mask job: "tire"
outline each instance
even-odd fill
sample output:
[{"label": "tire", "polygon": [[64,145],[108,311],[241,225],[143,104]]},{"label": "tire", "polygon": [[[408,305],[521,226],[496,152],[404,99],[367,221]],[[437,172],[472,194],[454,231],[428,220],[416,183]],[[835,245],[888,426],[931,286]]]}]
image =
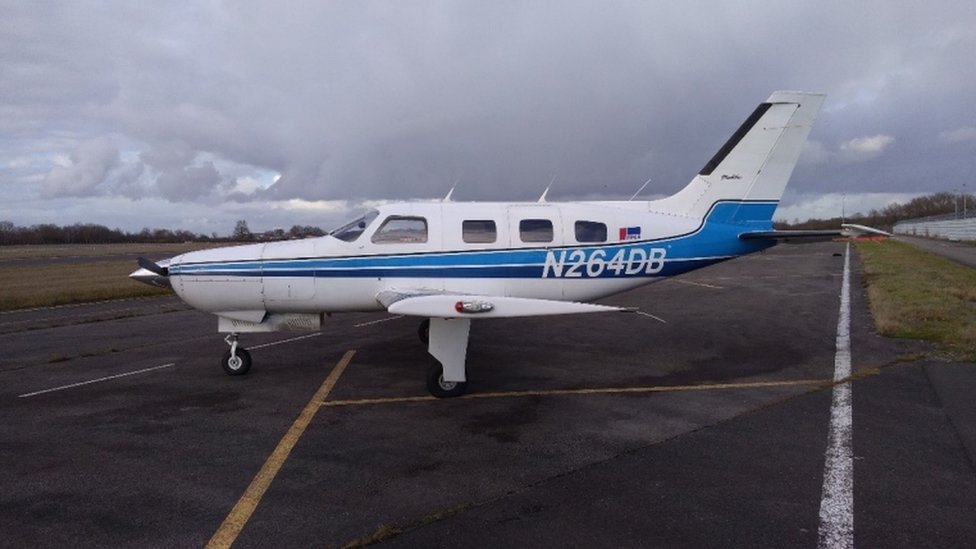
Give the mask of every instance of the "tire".
[{"label": "tire", "polygon": [[252,363],[251,354],[245,349],[239,347],[236,351],[236,360],[232,360],[230,350],[225,352],[221,360],[221,366],[227,375],[236,376],[247,375]]},{"label": "tire", "polygon": [[429,343],[430,323],[430,319],[424,319],[420,324],[418,328],[418,336],[423,344],[428,345]]},{"label": "tire", "polygon": [[437,398],[452,398],[461,396],[466,392],[467,382],[447,382],[443,380],[443,366],[436,360],[434,360],[427,373],[426,379],[427,387],[431,395]]}]

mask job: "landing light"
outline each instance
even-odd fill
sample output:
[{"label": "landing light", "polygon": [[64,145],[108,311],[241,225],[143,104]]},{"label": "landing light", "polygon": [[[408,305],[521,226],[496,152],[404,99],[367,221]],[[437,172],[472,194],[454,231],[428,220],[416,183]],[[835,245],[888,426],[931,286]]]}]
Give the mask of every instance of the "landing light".
[{"label": "landing light", "polygon": [[459,313],[483,313],[492,311],[494,307],[491,303],[484,301],[458,301],[455,305],[455,310]]}]

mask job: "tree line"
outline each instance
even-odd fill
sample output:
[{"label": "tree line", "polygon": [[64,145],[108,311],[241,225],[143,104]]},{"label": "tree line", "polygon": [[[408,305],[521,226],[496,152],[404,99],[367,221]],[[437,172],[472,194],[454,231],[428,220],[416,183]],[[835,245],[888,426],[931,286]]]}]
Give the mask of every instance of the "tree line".
[{"label": "tree line", "polygon": [[841,223],[850,222],[890,231],[898,221],[938,215],[952,214],[956,213],[962,217],[964,210],[976,213],[976,204],[972,195],[963,195],[947,192],[941,192],[933,194],[915,198],[906,203],[895,203],[880,209],[873,209],[867,214],[855,213],[844,218],[840,216],[827,219],[812,219],[802,222],[789,223],[784,221],[775,222],[776,229],[806,229],[810,230],[833,229],[840,227]]},{"label": "tree line", "polygon": [[51,224],[42,224],[20,227],[9,221],[0,221],[0,245],[90,244],[148,243],[219,242],[251,242],[296,239],[324,235],[325,231],[318,227],[295,225],[290,230],[278,229],[262,233],[251,233],[245,220],[239,220],[229,237],[221,237],[214,233],[207,235],[184,230],[156,229],[145,228],[138,232],[127,232],[117,228],[113,229],[98,224],[84,223],[62,226]]}]

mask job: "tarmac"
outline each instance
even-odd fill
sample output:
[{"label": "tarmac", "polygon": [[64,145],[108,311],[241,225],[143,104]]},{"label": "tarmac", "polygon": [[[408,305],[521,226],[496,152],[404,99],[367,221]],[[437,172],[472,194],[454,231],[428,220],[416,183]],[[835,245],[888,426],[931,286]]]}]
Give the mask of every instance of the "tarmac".
[{"label": "tarmac", "polygon": [[902,235],[897,235],[896,239],[913,245],[921,249],[946,257],[969,267],[976,268],[976,246],[972,243],[925,238]]},{"label": "tarmac", "polygon": [[[5,547],[69,546],[78,547],[343,547],[373,543],[386,547],[816,547],[832,526],[857,547],[963,547],[976,540],[976,365],[939,362],[918,342],[885,339],[874,334],[856,254],[850,263],[849,348],[851,375],[835,380],[842,330],[845,243],[782,246],[613,297],[607,303],[639,307],[642,314],[608,314],[482,321],[473,324],[468,358],[469,396],[444,400],[428,398],[423,381],[429,358],[416,336],[418,320],[379,314],[334,315],[321,332],[242,335],[255,360],[249,376],[226,377],[218,363],[225,346],[212,316],[189,309],[170,297],[0,314],[0,529]],[[836,470],[838,433],[849,435],[847,480]],[[849,417],[839,416],[838,387],[849,389]]]}]

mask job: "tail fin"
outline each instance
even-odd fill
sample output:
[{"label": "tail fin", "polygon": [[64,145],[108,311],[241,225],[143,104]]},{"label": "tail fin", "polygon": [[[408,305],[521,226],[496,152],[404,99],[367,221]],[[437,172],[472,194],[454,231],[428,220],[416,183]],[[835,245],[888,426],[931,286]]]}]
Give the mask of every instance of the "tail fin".
[{"label": "tail fin", "polygon": [[685,216],[704,217],[716,203],[723,201],[754,202],[766,203],[769,207],[724,208],[724,222],[769,221],[793,171],[816,116],[824,100],[824,94],[776,91],[758,107],[686,187],[671,197],[652,202],[650,206],[652,210]]}]

